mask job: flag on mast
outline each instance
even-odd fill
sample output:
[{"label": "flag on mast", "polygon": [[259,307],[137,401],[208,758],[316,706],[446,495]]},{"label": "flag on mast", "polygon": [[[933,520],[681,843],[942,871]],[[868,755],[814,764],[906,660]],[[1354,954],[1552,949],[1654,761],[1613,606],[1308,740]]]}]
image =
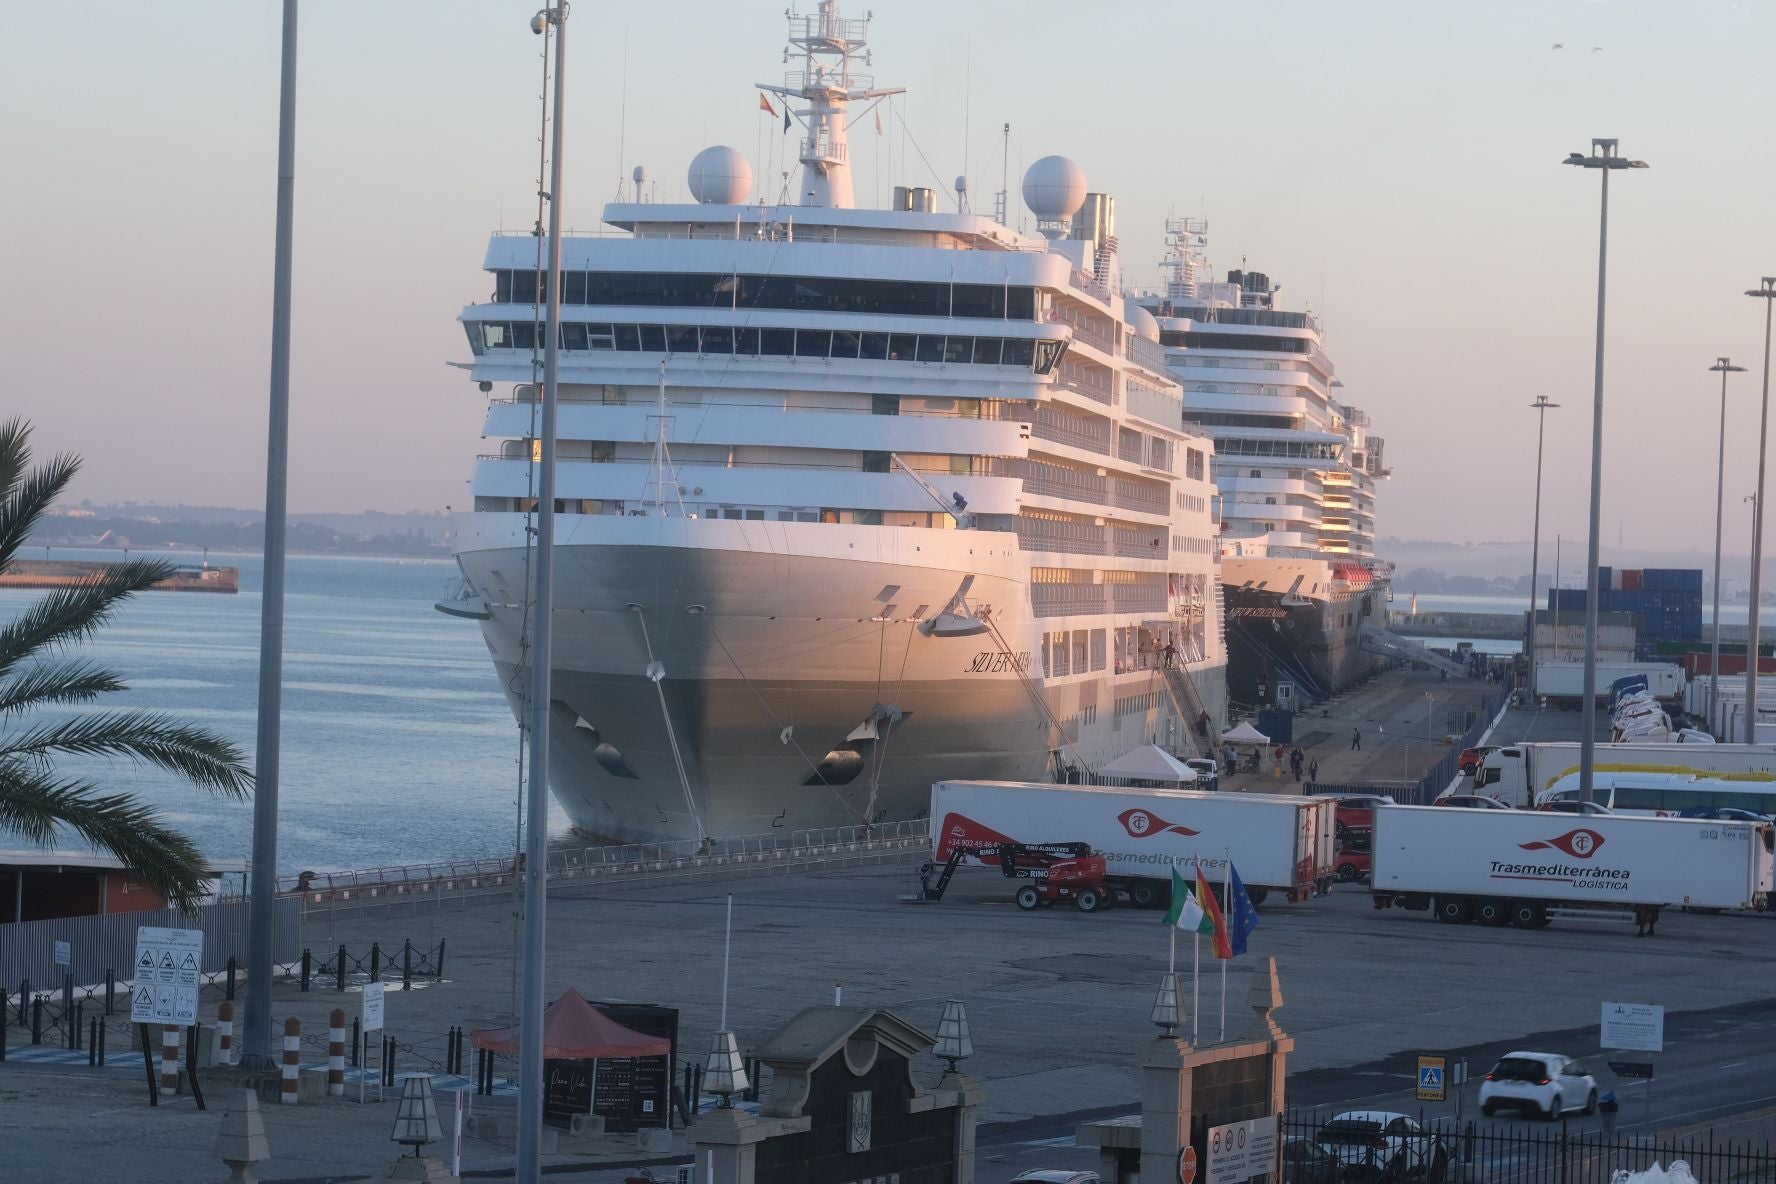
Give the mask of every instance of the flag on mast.
[{"label": "flag on mast", "polygon": [[790,109],[786,106],[783,115],[783,130],[786,134],[790,129],[792,124]]},{"label": "flag on mast", "polygon": [[1166,924],[1187,932],[1213,935],[1215,927],[1208,915],[1198,903],[1185,880],[1174,865],[1171,870],[1172,903],[1164,919]]},{"label": "flag on mast", "polygon": [[775,117],[777,112],[764,93],[760,92],[758,97],[759,109]]},{"label": "flag on mast", "polygon": [[1258,924],[1258,917],[1236,869],[1230,864],[1230,892],[1228,905],[1230,914],[1228,921],[1230,956],[1238,956],[1247,953],[1247,939]]},{"label": "flag on mast", "polygon": [[874,119],[875,131],[878,136],[884,134],[883,124],[879,107],[874,112]]},{"label": "flag on mast", "polygon": [[1199,902],[1212,924],[1214,957],[1221,959],[1230,959],[1233,955],[1227,922],[1207,882],[1199,862],[1197,866],[1196,888]]}]

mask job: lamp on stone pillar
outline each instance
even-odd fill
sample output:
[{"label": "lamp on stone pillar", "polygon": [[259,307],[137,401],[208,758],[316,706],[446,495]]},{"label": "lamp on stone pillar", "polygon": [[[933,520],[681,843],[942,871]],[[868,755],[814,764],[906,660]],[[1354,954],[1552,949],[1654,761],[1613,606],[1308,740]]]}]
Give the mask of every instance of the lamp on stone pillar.
[{"label": "lamp on stone pillar", "polygon": [[1182,1025],[1182,1010],[1178,995],[1178,982],[1176,973],[1169,972],[1163,975],[1150,1016],[1150,1022],[1162,1028],[1162,1038],[1169,1039],[1173,1037],[1174,1029]]},{"label": "lamp on stone pillar", "polygon": [[716,1032],[705,1063],[704,1089],[720,1098],[720,1106],[725,1109],[732,1108],[732,1095],[745,1091],[749,1084],[743,1061],[738,1051],[735,1036],[731,1031]]},{"label": "lamp on stone pillar", "polygon": [[934,1054],[948,1062],[946,1074],[957,1074],[957,1062],[972,1055],[972,1043],[964,1003],[959,1000],[947,1000],[938,1026]]}]

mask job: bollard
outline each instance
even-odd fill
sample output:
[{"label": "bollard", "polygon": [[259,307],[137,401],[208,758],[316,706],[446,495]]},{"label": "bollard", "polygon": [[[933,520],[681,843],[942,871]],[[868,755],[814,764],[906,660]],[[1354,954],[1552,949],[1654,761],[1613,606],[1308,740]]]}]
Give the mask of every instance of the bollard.
[{"label": "bollard", "polygon": [[17,1024],[22,1027],[26,1024],[27,1016],[27,1001],[30,996],[30,982],[29,978],[23,978],[20,983],[19,1004],[17,1015]]},{"label": "bollard", "polygon": [[310,990],[312,970],[312,952],[306,948],[302,951],[300,967],[300,991],[305,993]]},{"label": "bollard", "polygon": [[8,1034],[8,1025],[4,1022],[5,1000],[0,998],[0,1063],[4,1063],[6,1059],[6,1053]]},{"label": "bollard", "polygon": [[336,990],[341,992],[345,991],[346,969],[346,961],[347,955],[345,946],[341,944],[338,948],[336,962]]},{"label": "bollard", "polygon": [[354,1016],[351,1027],[351,1067],[356,1068],[360,1067],[360,1049],[362,1048],[361,1019]]},{"label": "bollard", "polygon": [[396,1068],[395,1063],[396,1041],[393,1037],[384,1036],[382,1040],[383,1072],[384,1086],[393,1087],[396,1083],[395,1076]]},{"label": "bollard", "polygon": [[226,975],[225,998],[230,1001],[234,1000],[236,996],[236,982],[237,966],[235,957],[231,955],[227,960],[226,967]]},{"label": "bollard", "polygon": [[329,1046],[327,1091],[330,1096],[343,1097],[345,1090],[345,1051],[346,1015],[343,1009],[335,1009],[331,1012],[329,1020]]},{"label": "bollard", "polygon": [[88,1061],[89,1067],[96,1067],[101,1066],[102,1062],[99,1058],[99,1036],[100,1020],[96,1017],[89,1021],[89,1028],[87,1041]]},{"label": "bollard", "polygon": [[64,974],[62,987],[63,1003],[63,1016],[65,1021],[74,1011],[73,989],[73,977],[71,973]]},{"label": "bollard", "polygon": [[403,991],[411,989],[412,967],[412,944],[410,939],[406,939],[404,944],[402,982]]},{"label": "bollard", "polygon": [[107,1026],[101,1021],[95,1021],[97,1025],[97,1063],[100,1067],[104,1067],[106,1063]]},{"label": "bollard", "polygon": [[380,982],[380,944],[373,942],[370,957],[370,969],[369,976],[371,982]]},{"label": "bollard", "polygon": [[32,999],[31,1012],[32,1045],[39,1045],[42,1041],[42,1011],[43,1001],[41,997],[36,997]]},{"label": "bollard", "polygon": [[444,969],[445,940],[440,938],[434,972],[434,977],[436,981],[442,981]]},{"label": "bollard", "polygon": [[225,1001],[218,1006],[217,1025],[219,1036],[219,1045],[218,1054],[220,1065],[226,1067],[234,1064],[233,1036],[235,1007],[233,1002]]},{"label": "bollard", "polygon": [[284,1022],[283,1055],[281,1070],[280,1099],[281,1104],[297,1104],[298,1098],[301,1046],[301,1026],[298,1018],[290,1017]]},{"label": "bollard", "polygon": [[74,1051],[80,1051],[82,1047],[81,1041],[84,1030],[84,1001],[74,1005],[69,1028],[69,1047]]},{"label": "bollard", "polygon": [[160,1089],[176,1094],[179,1082],[179,1063],[181,1028],[176,1025],[162,1025],[162,1061],[160,1077]]},{"label": "bollard", "polygon": [[107,969],[105,976],[105,1015],[110,1017],[114,1012],[115,976],[113,970]]}]

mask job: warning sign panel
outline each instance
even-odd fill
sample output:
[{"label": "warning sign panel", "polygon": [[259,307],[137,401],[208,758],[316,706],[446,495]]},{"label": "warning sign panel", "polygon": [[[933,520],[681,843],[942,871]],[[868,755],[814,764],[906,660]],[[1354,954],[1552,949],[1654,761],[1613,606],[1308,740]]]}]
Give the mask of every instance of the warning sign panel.
[{"label": "warning sign panel", "polygon": [[132,987],[131,1022],[189,1025],[196,1022],[204,939],[203,930],[153,927],[138,927],[135,962],[136,974]]}]

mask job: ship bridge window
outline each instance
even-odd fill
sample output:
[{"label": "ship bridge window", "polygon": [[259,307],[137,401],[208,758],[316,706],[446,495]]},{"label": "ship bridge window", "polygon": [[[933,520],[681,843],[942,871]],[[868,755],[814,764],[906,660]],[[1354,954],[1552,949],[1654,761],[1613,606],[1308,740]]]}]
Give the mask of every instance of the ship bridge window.
[{"label": "ship bridge window", "polygon": [[1034,340],[1019,338],[1006,338],[1003,343],[1003,351],[1000,364],[1010,366],[1032,367],[1034,362]]},{"label": "ship bridge window", "polygon": [[792,356],[795,335],[793,330],[783,329],[760,329],[759,334],[759,346],[758,351],[761,355],[774,356]]},{"label": "ship bridge window", "polygon": [[703,327],[701,331],[701,349],[704,354],[732,354],[734,350],[734,330],[729,327]]},{"label": "ship bridge window", "polygon": [[859,357],[872,360],[885,360],[889,355],[889,338],[887,334],[865,332],[860,335],[860,348]]},{"label": "ship bridge window", "polygon": [[1001,339],[993,338],[975,338],[974,342],[973,355],[973,364],[987,364],[996,365],[1000,363],[1001,349]]},{"label": "ship bridge window", "polygon": [[1068,344],[1066,341],[1047,340],[1034,342],[1034,373],[1045,375],[1051,373],[1059,363],[1065,352]]},{"label": "ship bridge window", "polygon": [[[678,307],[717,307],[953,317],[975,319],[1035,319],[1036,298],[1034,288],[991,284],[882,280],[847,276],[823,277],[698,273],[563,271],[562,302],[571,305]],[[535,269],[500,269],[495,271],[494,299],[499,303],[540,304],[543,290]]]},{"label": "ship bridge window", "polygon": [[964,337],[953,337],[946,338],[944,361],[951,363],[970,363],[973,355],[973,339]]},{"label": "ship bridge window", "polygon": [[849,331],[835,331],[832,335],[832,342],[831,357],[849,359],[858,357],[859,352],[859,342],[860,334]]},{"label": "ship bridge window", "polygon": [[796,332],[796,356],[804,357],[823,358],[829,356],[832,339],[831,331],[822,330],[818,331],[803,329]]},{"label": "ship bridge window", "polygon": [[926,363],[941,363],[944,359],[945,338],[941,336],[923,335],[918,338],[917,353],[917,360]]},{"label": "ship bridge window", "polygon": [[694,354],[698,352],[698,336],[696,326],[667,326],[666,331],[666,341],[668,351],[675,354]]},{"label": "ship bridge window", "polygon": [[660,353],[666,350],[664,328],[660,326],[639,325],[641,351]]}]

